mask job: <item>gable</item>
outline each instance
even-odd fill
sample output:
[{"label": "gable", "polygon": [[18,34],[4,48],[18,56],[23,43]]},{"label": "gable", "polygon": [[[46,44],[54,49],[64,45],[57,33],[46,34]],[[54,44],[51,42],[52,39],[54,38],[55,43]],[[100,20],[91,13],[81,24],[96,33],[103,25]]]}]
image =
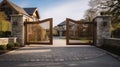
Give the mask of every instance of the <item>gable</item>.
[{"label": "gable", "polygon": [[66,25],[66,21],[64,21],[60,23],[56,26],[62,26]]},{"label": "gable", "polygon": [[[0,8],[2,10],[3,9],[4,10],[4,9],[8,9],[9,8],[17,12],[29,16],[23,8],[19,7],[19,6],[11,2],[9,0],[4,0],[0,3]],[[6,6],[8,6],[6,7]],[[9,7],[7,8],[7,7]]]},{"label": "gable", "polygon": [[36,9],[37,8],[24,8],[24,9],[29,15],[33,15],[33,14]]},{"label": "gable", "polygon": [[39,12],[37,8],[24,8],[24,9],[30,16],[34,16],[38,18],[39,19],[40,19]]}]

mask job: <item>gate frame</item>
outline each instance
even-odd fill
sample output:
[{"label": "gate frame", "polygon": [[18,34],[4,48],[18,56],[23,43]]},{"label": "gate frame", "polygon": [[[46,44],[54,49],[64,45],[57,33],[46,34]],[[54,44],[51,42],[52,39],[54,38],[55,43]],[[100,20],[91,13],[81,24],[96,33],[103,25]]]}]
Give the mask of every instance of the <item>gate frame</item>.
[{"label": "gate frame", "polygon": [[[66,45],[95,45],[96,43],[96,32],[97,28],[96,30],[97,27],[96,22],[92,21],[93,22],[84,22],[78,21],[68,18],[66,18]],[[93,24],[93,33],[92,31],[93,35],[93,40],[92,38],[93,42],[94,43],[70,43],[69,40],[69,23],[70,21],[74,23],[80,24]],[[79,22],[80,22],[81,23],[79,23]]]},{"label": "gate frame", "polygon": [[[53,18],[48,18],[43,20],[32,22],[24,22],[24,26],[25,28],[24,29],[25,33],[24,31],[25,39],[24,37],[25,40],[24,41],[26,45],[33,44],[43,44],[48,45],[46,44],[51,45],[53,44],[53,41],[52,31],[53,23]],[[50,38],[49,43],[37,42],[27,42],[27,24],[38,24],[47,22],[48,20],[50,24]]]}]

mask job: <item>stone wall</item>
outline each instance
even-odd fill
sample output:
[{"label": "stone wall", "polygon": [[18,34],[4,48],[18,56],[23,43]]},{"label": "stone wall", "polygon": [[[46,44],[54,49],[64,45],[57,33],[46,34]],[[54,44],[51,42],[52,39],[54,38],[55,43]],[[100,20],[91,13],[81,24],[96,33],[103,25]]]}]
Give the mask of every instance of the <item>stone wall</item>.
[{"label": "stone wall", "polygon": [[23,15],[13,15],[15,16],[11,16],[11,22],[12,26],[11,24],[12,28],[11,34],[13,37],[17,37],[17,42],[18,42],[22,45],[24,45],[24,24]]},{"label": "stone wall", "polygon": [[0,45],[7,45],[9,43],[16,43],[16,39],[18,38],[14,37],[11,37],[9,38],[0,38]]},{"label": "stone wall", "polygon": [[96,46],[98,46],[99,47],[103,45],[103,42],[105,38],[110,38],[111,37],[111,33],[110,29],[111,25],[111,17],[109,16],[99,16],[95,18],[95,22],[97,23],[96,26],[97,24],[96,28],[97,26],[96,33]]},{"label": "stone wall", "polygon": [[17,41],[17,37],[9,37],[8,39],[8,43],[16,43]]},{"label": "stone wall", "polygon": [[6,38],[0,38],[0,45],[7,45],[9,41],[8,40],[10,39]]},{"label": "stone wall", "polygon": [[112,53],[116,54],[120,56],[120,38],[106,38],[108,39],[104,39],[104,42],[102,47],[100,47]]},{"label": "stone wall", "polygon": [[106,38],[108,39],[104,39],[104,41],[103,45],[113,46],[120,47],[120,38]]}]

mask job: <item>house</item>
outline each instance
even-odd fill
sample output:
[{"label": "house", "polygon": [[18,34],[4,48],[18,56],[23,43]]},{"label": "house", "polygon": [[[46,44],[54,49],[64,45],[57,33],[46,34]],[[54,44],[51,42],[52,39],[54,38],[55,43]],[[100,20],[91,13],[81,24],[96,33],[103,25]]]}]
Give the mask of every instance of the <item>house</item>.
[{"label": "house", "polygon": [[56,35],[59,36],[57,35],[61,36],[65,36],[66,34],[66,21],[64,21],[58,24],[58,25],[54,27],[55,31],[57,31]]},{"label": "house", "polygon": [[[48,39],[46,35],[46,32],[40,25],[36,24],[32,24],[27,26],[27,33],[32,33],[29,35],[29,34],[25,35],[25,33],[26,33],[24,24],[28,22],[39,22],[40,16],[38,9],[38,8],[33,7],[31,8],[32,7],[28,8],[22,8],[19,6],[13,3],[9,0],[3,0],[0,4],[0,11],[3,12],[7,15],[7,20],[9,20],[11,24],[12,28],[11,27],[12,32],[11,30],[11,34],[13,37],[17,37],[18,42],[20,42],[23,46],[25,43],[25,39],[26,35],[29,41],[30,39],[30,37],[29,37],[30,35],[34,36],[39,31],[38,35],[35,36],[37,36],[41,36],[41,38],[36,39],[39,40],[43,40]],[[31,29],[34,27],[34,30]],[[28,30],[29,28],[29,32]],[[33,39],[35,39],[34,37]]]},{"label": "house", "polygon": [[[60,23],[56,26],[58,31],[59,31],[59,36],[60,34],[61,31],[61,36],[66,36],[66,24],[67,26],[66,21],[64,21]],[[70,23],[70,27],[71,26],[74,24]]]},{"label": "house", "polygon": [[64,21],[60,23],[56,26],[58,26],[60,31],[65,31],[66,29],[66,21]]},{"label": "house", "polygon": [[8,17],[8,20],[11,20],[11,16],[22,15],[23,15],[23,19],[24,23],[26,20],[27,22],[30,21],[38,21],[40,19],[39,12],[37,8],[22,8],[19,6],[15,4],[8,0],[3,0],[0,4],[0,11],[4,11]]}]

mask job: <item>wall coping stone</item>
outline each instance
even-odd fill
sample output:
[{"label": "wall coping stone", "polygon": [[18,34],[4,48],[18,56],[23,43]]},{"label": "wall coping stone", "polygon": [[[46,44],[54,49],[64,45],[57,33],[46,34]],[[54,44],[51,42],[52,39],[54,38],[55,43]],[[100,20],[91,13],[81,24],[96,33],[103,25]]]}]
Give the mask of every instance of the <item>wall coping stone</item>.
[{"label": "wall coping stone", "polygon": [[7,45],[9,43],[16,43],[16,41],[17,37],[3,37],[5,38],[0,38],[0,45]]},{"label": "wall coping stone", "polygon": [[104,39],[116,40],[120,40],[120,38],[106,38]]}]

